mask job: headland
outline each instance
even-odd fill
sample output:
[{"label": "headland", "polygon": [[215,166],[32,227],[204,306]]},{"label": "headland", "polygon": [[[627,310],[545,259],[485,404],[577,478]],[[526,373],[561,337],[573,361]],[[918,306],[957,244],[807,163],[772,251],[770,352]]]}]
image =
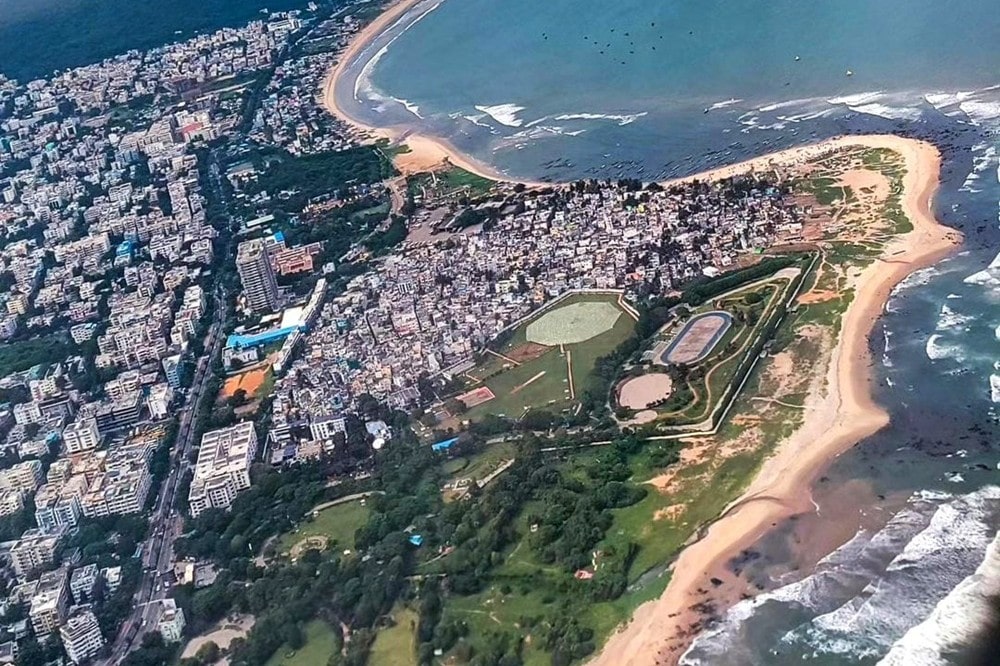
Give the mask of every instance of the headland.
[{"label": "headland", "polygon": [[[839,332],[816,366],[819,370],[811,386],[798,427],[778,444],[744,492],[684,549],[674,563],[669,584],[660,598],[640,605],[629,622],[612,635],[591,663],[609,666],[676,663],[702,626],[707,601],[717,609],[736,602],[738,591],[726,586],[713,590],[709,580],[722,578],[728,561],[783,518],[814,510],[810,487],[821,471],[843,452],[889,424],[888,413],[872,400],[869,337],[894,288],[909,275],[942,259],[961,243],[961,234],[938,223],[933,214],[933,197],[938,186],[941,159],[938,150],[929,143],[888,134],[840,137],[763,156],[665,183],[699,180],[714,181],[750,172],[795,174],[828,155],[852,148],[888,151],[901,157],[904,169],[899,203],[911,227],[887,241],[877,256],[861,270],[848,274],[840,289],[853,295],[833,328]],[[387,139],[410,149],[395,156],[396,165],[405,175],[452,165],[490,179],[511,181],[492,167],[461,153],[448,140],[422,135],[407,126],[371,127],[350,116],[336,98],[337,83],[351,63],[386,29],[421,0],[401,0],[356,35],[326,79],[322,93],[325,108],[370,137]]]},{"label": "headland", "polygon": [[684,549],[674,566],[671,580],[663,596],[638,608],[630,623],[612,636],[592,665],[675,663],[700,629],[703,614],[698,608],[707,601],[725,604],[737,600],[731,589],[727,598],[708,599],[697,590],[711,588],[710,579],[724,577],[727,561],[755,542],[780,519],[813,510],[811,484],[838,455],[890,423],[887,412],[872,400],[869,337],[894,288],[912,273],[944,258],[960,244],[962,235],[936,221],[931,206],[939,183],[940,157],[937,148],[925,142],[894,136],[841,137],[817,144],[776,153],[690,177],[690,179],[715,180],[747,172],[792,169],[832,151],[855,146],[890,150],[902,156],[906,165],[901,203],[913,230],[892,239],[880,257],[852,279],[848,287],[856,294],[840,320],[840,334],[825,367],[825,389],[809,398],[801,426],[778,446],[740,498],[731,504],[698,540]]}]

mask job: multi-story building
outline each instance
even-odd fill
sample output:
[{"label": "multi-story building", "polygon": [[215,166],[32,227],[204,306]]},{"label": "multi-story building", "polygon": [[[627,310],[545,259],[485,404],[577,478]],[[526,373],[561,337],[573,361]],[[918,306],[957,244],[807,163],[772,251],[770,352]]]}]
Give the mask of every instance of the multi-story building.
[{"label": "multi-story building", "polygon": [[170,413],[170,408],[173,398],[173,389],[167,384],[158,384],[150,388],[146,400],[146,404],[151,418],[157,420],[166,418]]},{"label": "multi-story building", "polygon": [[136,390],[120,398],[101,403],[94,416],[99,430],[104,433],[133,425],[140,420],[143,403],[141,391]]},{"label": "multi-story building", "polygon": [[97,583],[99,575],[99,571],[96,564],[88,564],[88,565],[74,569],[71,575],[69,586],[74,602],[77,604],[89,603],[92,599],[93,593]]},{"label": "multi-story building", "polygon": [[139,460],[129,469],[119,468],[107,470],[93,481],[88,491],[81,500],[82,513],[88,517],[95,517],[138,513],[142,511],[151,484],[151,480],[145,460]]},{"label": "multi-story building", "polygon": [[105,644],[96,616],[88,609],[76,613],[67,619],[65,623],[60,629],[60,636],[68,658],[73,664],[79,664],[88,661],[97,655]]},{"label": "multi-story building", "polygon": [[160,617],[157,625],[157,629],[161,634],[166,642],[180,642],[183,637],[183,632],[185,625],[185,617],[182,609],[178,607],[173,599],[167,598],[161,601],[162,609]]},{"label": "multi-story building", "polygon": [[243,242],[239,245],[237,257],[237,268],[250,309],[256,312],[272,312],[276,310],[278,305],[278,294],[276,278],[264,244],[260,239],[254,239]]},{"label": "multi-story building", "polygon": [[82,512],[79,495],[59,493],[47,494],[39,501],[40,492],[36,497],[35,519],[37,526],[43,530],[51,530],[57,526],[76,527]]},{"label": "multi-story building", "polygon": [[0,490],[11,490],[26,493],[33,493],[41,483],[43,477],[42,466],[38,460],[28,460],[17,464],[8,469],[0,471]]},{"label": "multi-story building", "polygon": [[68,591],[66,570],[61,568],[54,571],[46,572],[39,577],[37,590],[31,601],[29,615],[32,626],[37,636],[45,636],[57,630],[65,617],[68,600]]},{"label": "multi-story building", "polygon": [[24,500],[22,492],[14,490],[2,490],[0,493],[0,516],[8,516],[13,515],[21,511],[24,507]]},{"label": "multi-story building", "polygon": [[189,502],[192,516],[196,516],[208,508],[229,508],[238,492],[250,487],[250,467],[257,450],[257,436],[252,422],[244,422],[231,427],[210,431],[203,435],[189,495]]},{"label": "multi-story building", "polygon": [[10,550],[11,562],[15,572],[21,580],[25,580],[35,569],[52,563],[65,529],[60,526],[53,530],[46,532],[39,529],[30,529],[24,532],[21,537]]},{"label": "multi-story building", "polygon": [[183,363],[181,354],[176,354],[162,358],[162,365],[167,383],[171,388],[176,389],[182,387],[183,377]]},{"label": "multi-story building", "polygon": [[66,426],[63,432],[63,441],[67,454],[74,454],[97,448],[102,438],[95,418],[81,418]]}]

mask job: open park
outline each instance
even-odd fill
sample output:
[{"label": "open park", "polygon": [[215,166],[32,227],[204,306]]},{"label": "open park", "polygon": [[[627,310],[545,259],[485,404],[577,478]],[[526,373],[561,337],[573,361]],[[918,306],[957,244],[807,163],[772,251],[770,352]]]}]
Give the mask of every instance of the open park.
[{"label": "open park", "polygon": [[465,390],[457,398],[464,410],[461,419],[476,420],[488,414],[518,418],[528,411],[538,409],[556,412],[572,409],[598,359],[612,351],[632,333],[636,319],[631,309],[620,303],[620,292],[575,292],[550,303],[501,337],[502,343],[484,352],[479,364],[467,373]]},{"label": "open park", "polygon": [[356,531],[366,524],[371,511],[364,498],[352,501],[317,507],[293,530],[280,537],[277,550],[295,558],[308,549],[324,549],[328,547],[335,547],[341,550],[353,550],[355,546],[354,536]]},{"label": "open park", "polygon": [[735,397],[800,288],[806,265],[814,257],[804,256],[794,264],[776,268],[771,273],[749,280],[694,307],[684,304],[675,308],[673,317],[654,336],[640,364],[628,368],[615,388],[613,401],[624,425],[644,425],[654,434],[687,433],[712,430],[717,427],[727,407]]}]

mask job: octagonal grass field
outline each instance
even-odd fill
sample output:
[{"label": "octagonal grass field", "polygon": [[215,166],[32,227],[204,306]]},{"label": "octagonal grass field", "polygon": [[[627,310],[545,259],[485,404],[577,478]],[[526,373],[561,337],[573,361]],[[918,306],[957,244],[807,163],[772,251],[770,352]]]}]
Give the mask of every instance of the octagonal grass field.
[{"label": "octagonal grass field", "polygon": [[471,406],[461,417],[474,420],[489,414],[518,418],[528,410],[543,409],[556,413],[575,406],[577,397],[587,386],[589,376],[599,358],[611,352],[633,332],[635,319],[618,304],[618,293],[572,294],[557,303],[545,307],[511,333],[510,339],[492,354],[486,354],[479,365],[468,373],[467,392],[485,386],[496,396],[483,403]]}]

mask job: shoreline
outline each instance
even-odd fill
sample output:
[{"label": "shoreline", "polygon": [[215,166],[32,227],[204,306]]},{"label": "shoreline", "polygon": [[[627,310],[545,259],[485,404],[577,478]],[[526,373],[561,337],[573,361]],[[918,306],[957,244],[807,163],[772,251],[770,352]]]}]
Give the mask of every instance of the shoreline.
[{"label": "shoreline", "polygon": [[[671,580],[661,596],[636,608],[629,620],[608,638],[597,655],[587,662],[592,666],[614,666],[676,663],[700,629],[702,614],[694,605],[714,601],[727,608],[736,599],[711,595],[710,577],[728,578],[727,561],[754,543],[777,522],[793,515],[815,511],[810,485],[839,455],[889,424],[889,414],[872,400],[869,337],[892,292],[907,276],[946,257],[961,243],[961,232],[937,223],[931,205],[939,184],[940,152],[927,142],[890,135],[849,135],[791,148],[660,183],[666,186],[695,180],[713,181],[747,173],[790,169],[837,149],[849,147],[886,148],[901,154],[906,164],[901,204],[914,229],[893,239],[882,253],[854,282],[855,295],[841,319],[841,329],[825,370],[826,390],[800,427],[768,457],[743,493],[681,551],[673,566]],[[558,184],[513,179],[467,155],[446,140],[424,134],[409,126],[374,127],[353,117],[337,103],[336,86],[354,58],[380,36],[386,28],[424,0],[398,0],[353,38],[323,82],[322,103],[330,113],[366,135],[408,145],[411,152],[395,156],[394,163],[404,175],[452,165],[492,180],[543,188]]]},{"label": "shoreline", "polygon": [[350,41],[324,79],[321,91],[321,104],[329,113],[352,127],[359,132],[375,139],[384,139],[395,145],[406,145],[410,151],[393,156],[393,163],[403,176],[454,166],[489,180],[519,184],[534,187],[550,187],[553,183],[515,179],[464,153],[444,138],[432,136],[419,132],[414,126],[400,125],[377,127],[358,119],[347,112],[337,100],[336,87],[352,61],[398,19],[425,0],[394,0],[377,18],[351,37]]},{"label": "shoreline", "polygon": [[930,143],[889,135],[870,135],[838,138],[797,149],[790,149],[683,179],[717,179],[756,169],[793,166],[834,149],[856,146],[893,149],[904,157],[907,170],[903,180],[902,206],[914,229],[890,242],[882,256],[862,271],[855,284],[856,293],[841,320],[842,328],[826,371],[826,394],[801,425],[764,463],[748,487],[698,539],[682,550],[673,567],[671,580],[661,597],[637,607],[630,621],[610,637],[597,657],[588,662],[592,666],[608,666],[676,663],[700,630],[701,613],[692,606],[714,600],[697,590],[711,590],[710,577],[728,578],[727,561],[754,543],[777,522],[796,514],[815,511],[810,487],[820,473],[842,453],[889,424],[889,414],[872,399],[869,337],[894,288],[913,272],[932,265],[952,252],[961,242],[961,233],[937,222],[932,211],[932,199],[939,185],[940,153]]}]

